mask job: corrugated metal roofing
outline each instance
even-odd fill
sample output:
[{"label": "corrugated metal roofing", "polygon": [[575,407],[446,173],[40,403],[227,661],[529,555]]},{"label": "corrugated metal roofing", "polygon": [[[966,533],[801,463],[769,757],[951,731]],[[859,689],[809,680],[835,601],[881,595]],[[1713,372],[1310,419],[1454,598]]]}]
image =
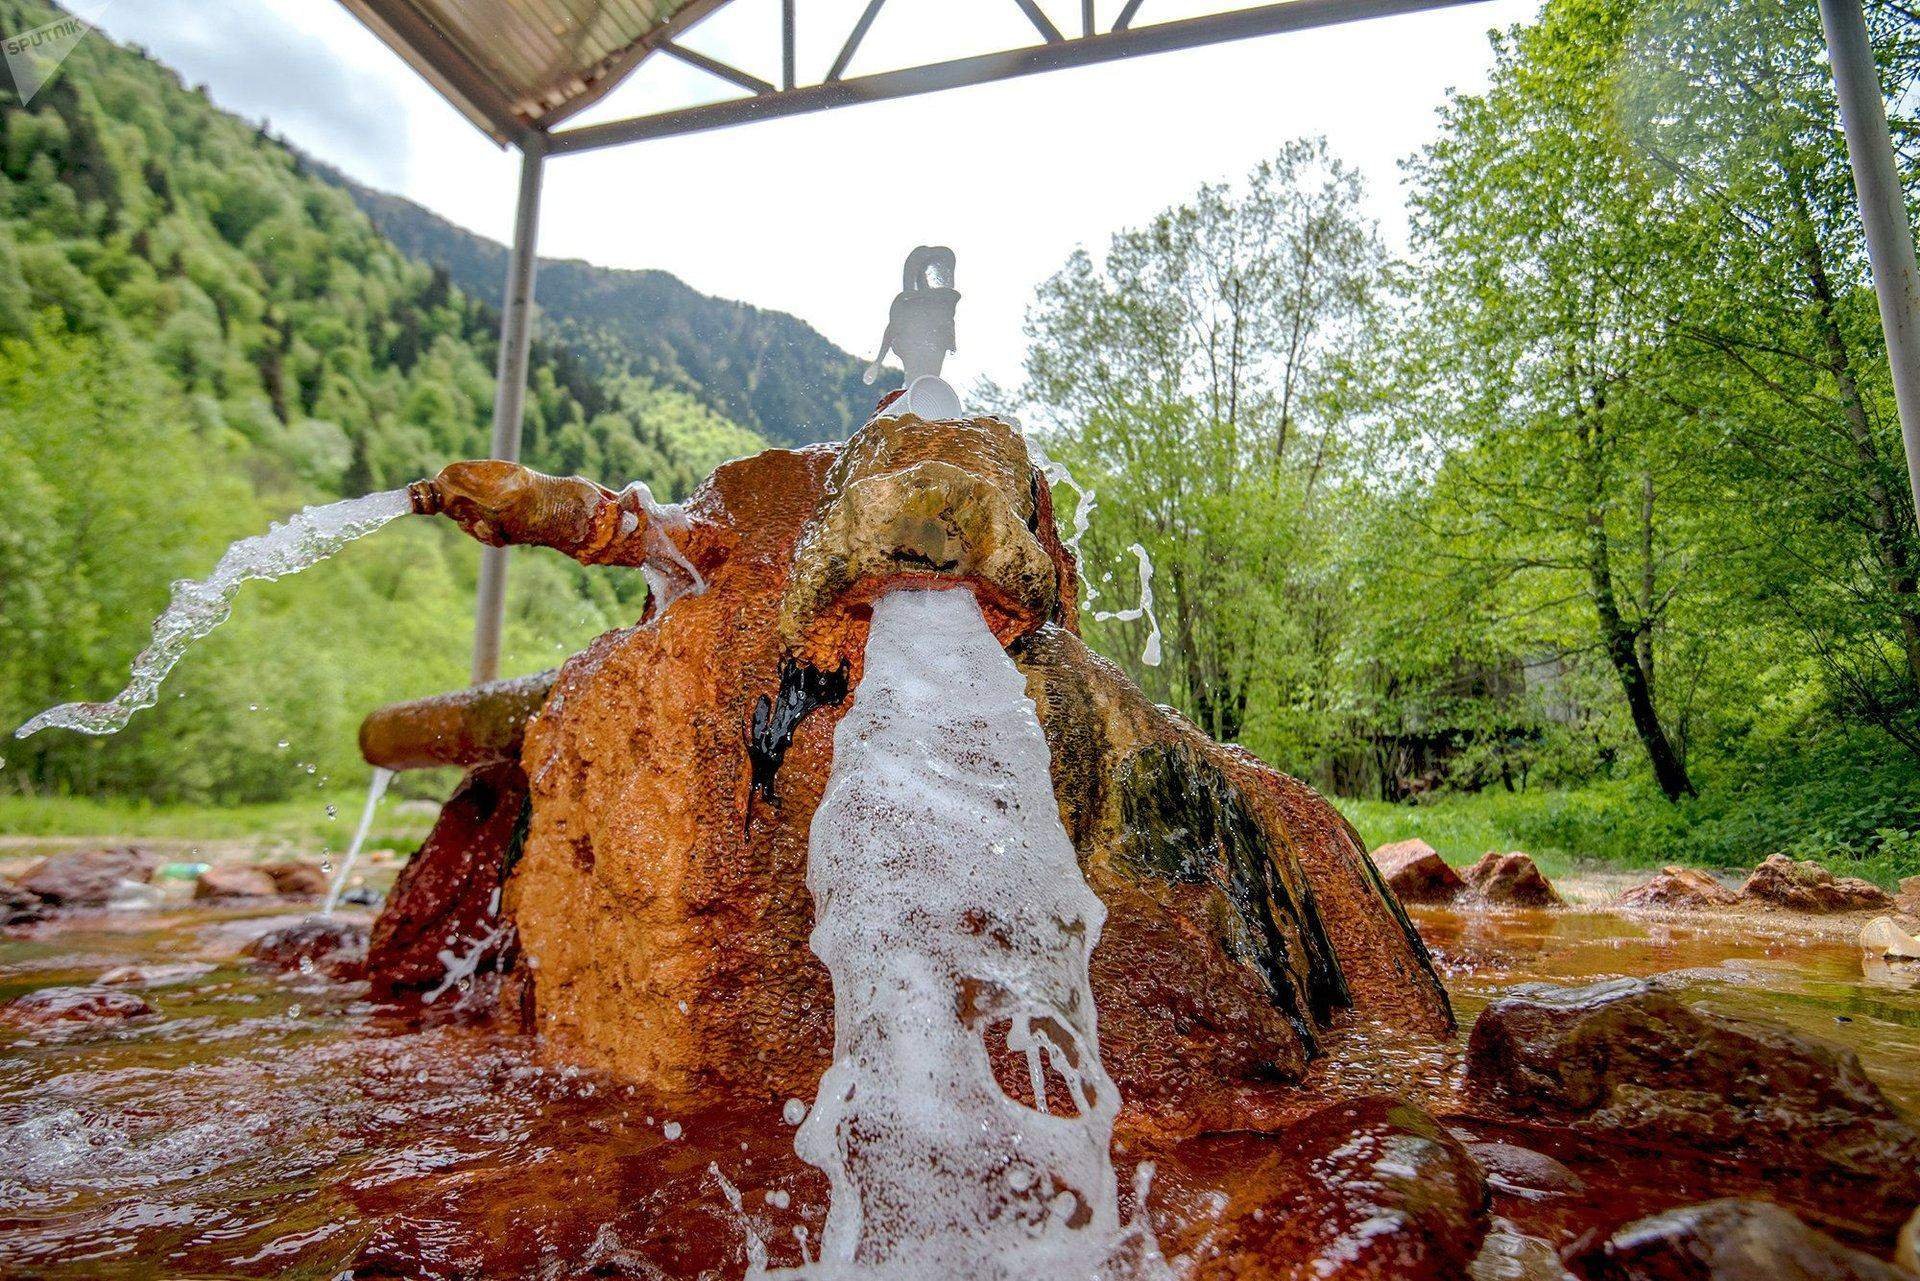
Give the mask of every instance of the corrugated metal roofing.
[{"label": "corrugated metal roofing", "polygon": [[589,105],[617,84],[658,44],[723,4],[726,0],[343,0],[344,4],[488,132],[504,141],[528,127],[549,127]]}]

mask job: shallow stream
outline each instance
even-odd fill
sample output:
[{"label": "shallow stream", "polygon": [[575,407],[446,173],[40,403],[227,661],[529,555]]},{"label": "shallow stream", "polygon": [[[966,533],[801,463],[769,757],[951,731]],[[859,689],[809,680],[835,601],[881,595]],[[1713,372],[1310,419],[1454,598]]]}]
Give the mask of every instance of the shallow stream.
[{"label": "shallow stream", "polygon": [[[817,1251],[829,1203],[827,1178],[794,1156],[794,1127],[780,1100],[670,1112],[611,1079],[543,1060],[533,1044],[439,1004],[421,1021],[367,1001],[365,985],[254,969],[238,955],[248,938],[295,919],[214,907],[68,917],[0,934],[0,1000],[49,984],[84,984],[121,965],[153,966],[152,983],[132,988],[157,1007],[158,1017],[64,1034],[0,1029],[0,1275],[59,1278],[258,1277],[539,1276],[743,1276],[748,1222],[776,1267],[800,1264],[799,1228]],[[1687,987],[1732,1013],[1766,1015],[1857,1050],[1885,1089],[1911,1110],[1920,1102],[1920,973],[1867,975],[1851,945],[1741,927],[1636,921],[1585,911],[1476,916],[1417,912],[1465,1024],[1502,989],[1516,983],[1683,971]],[[1346,1037],[1315,1070],[1313,1083],[1331,1098],[1412,1089],[1433,1099],[1458,1079],[1458,1053],[1411,1052],[1388,1037]],[[1203,1211],[1205,1178],[1162,1159],[1153,1200],[1158,1225]],[[1617,1188],[1583,1167],[1595,1191],[1625,1205],[1662,1172],[1621,1173]],[[1115,1158],[1128,1163],[1142,1156],[1122,1134]],[[741,1198],[736,1213],[721,1179]]]}]

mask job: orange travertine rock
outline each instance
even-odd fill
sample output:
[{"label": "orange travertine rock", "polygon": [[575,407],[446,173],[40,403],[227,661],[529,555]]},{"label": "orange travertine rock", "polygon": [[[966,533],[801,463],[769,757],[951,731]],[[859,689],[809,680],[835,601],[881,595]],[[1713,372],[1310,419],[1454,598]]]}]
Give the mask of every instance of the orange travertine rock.
[{"label": "orange travertine rock", "polygon": [[[1104,1061],[1128,1101],[1127,1125],[1167,1134],[1284,1123],[1300,1110],[1275,1091],[1356,1019],[1439,1035],[1452,1018],[1425,951],[1349,825],[1313,791],[1157,706],[1076,636],[1077,569],[1055,530],[1050,495],[1014,430],[994,420],[930,423],[909,417],[876,420],[846,444],[771,451],[721,466],[671,520],[672,553],[696,568],[707,588],[600,639],[562,666],[519,751],[532,813],[505,889],[503,911],[518,934],[504,999],[564,1053],[628,1075],[669,1097],[809,1097],[830,1057],[833,1018],[829,975],[809,950],[808,826],[830,772],[832,729],[857,683],[872,599],[897,587],[968,586],[1028,681],[1052,750],[1054,787],[1086,875],[1110,912],[1092,968]],[[430,485],[415,497],[422,510],[446,510],[487,541],[546,542],[595,563],[637,564],[660,552],[661,518],[596,485],[462,465],[452,501]],[[423,738],[474,725],[472,764],[511,741],[483,706],[421,705]],[[406,760],[409,709],[379,713],[382,752]],[[410,911],[398,891],[388,912]]]}]

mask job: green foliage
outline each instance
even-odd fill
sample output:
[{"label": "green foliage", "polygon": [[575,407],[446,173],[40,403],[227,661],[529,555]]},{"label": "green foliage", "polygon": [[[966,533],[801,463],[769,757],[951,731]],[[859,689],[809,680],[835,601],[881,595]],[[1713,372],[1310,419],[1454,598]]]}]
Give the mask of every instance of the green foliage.
[{"label": "green foliage", "polygon": [[[1407,163],[1414,226],[1409,263],[1299,251],[1304,228],[1362,246],[1371,239],[1334,161],[1302,143],[1240,191],[1209,187],[1093,256],[1078,254],[1038,293],[1022,409],[1102,498],[1085,545],[1096,583],[1136,540],[1154,554],[1169,665],[1130,671],[1201,723],[1338,792],[1443,803],[1403,810],[1407,826],[1458,819],[1460,830],[1584,856],[1746,862],[1776,850],[1910,869],[1920,748],[1920,551],[1881,340],[1815,7],[1775,0],[1549,0],[1537,21],[1496,36],[1489,86],[1443,107],[1438,138]],[[1869,10],[1897,140],[1915,137],[1920,34],[1906,8],[1886,4]],[[1137,653],[1140,623],[1088,627],[1107,653]]]},{"label": "green foliage", "polygon": [[[286,147],[217,110],[164,69],[96,34],[81,42],[29,109],[0,89],[0,506],[0,720],[10,727],[55,701],[106,697],[119,688],[175,578],[203,576],[226,545],[303,505],[400,485],[487,449],[498,321],[489,308],[384,240],[345,192],[314,177]],[[239,802],[340,795],[365,775],[354,746],[358,719],[375,704],[454,688],[465,681],[478,550],[449,527],[406,521],[301,576],[244,588],[232,620],[188,655],[162,691],[162,702],[109,740],[52,732],[9,746],[0,790]],[[664,499],[683,496],[718,459],[758,448],[758,440],[687,393],[635,377],[603,377],[565,347],[537,346],[524,445],[530,464],[618,483],[643,479]],[[638,574],[598,571],[534,554],[516,557],[506,664],[512,672],[542,669],[640,612],[646,589]],[[52,19],[42,0],[0,0],[0,30],[26,30]]]}]

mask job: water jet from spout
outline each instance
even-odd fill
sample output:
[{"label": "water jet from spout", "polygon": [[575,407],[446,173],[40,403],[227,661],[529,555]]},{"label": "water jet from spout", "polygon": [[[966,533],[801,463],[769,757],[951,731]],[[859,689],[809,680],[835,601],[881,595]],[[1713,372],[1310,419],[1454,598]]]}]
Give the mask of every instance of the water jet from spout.
[{"label": "water jet from spout", "polygon": [[110,701],[64,703],[39,713],[17,729],[14,736],[24,738],[47,728],[62,728],[95,735],[113,734],[123,728],[135,712],[154,705],[161,683],[193,643],[209,634],[230,616],[232,600],[242,584],[251,579],[274,580],[307,568],[413,510],[407,490],[394,490],[305,509],[262,534],[240,540],[229,547],[207,579],[178,581],[173,586],[170,604],[153,625],[151,642],[134,661],[130,683]]}]

